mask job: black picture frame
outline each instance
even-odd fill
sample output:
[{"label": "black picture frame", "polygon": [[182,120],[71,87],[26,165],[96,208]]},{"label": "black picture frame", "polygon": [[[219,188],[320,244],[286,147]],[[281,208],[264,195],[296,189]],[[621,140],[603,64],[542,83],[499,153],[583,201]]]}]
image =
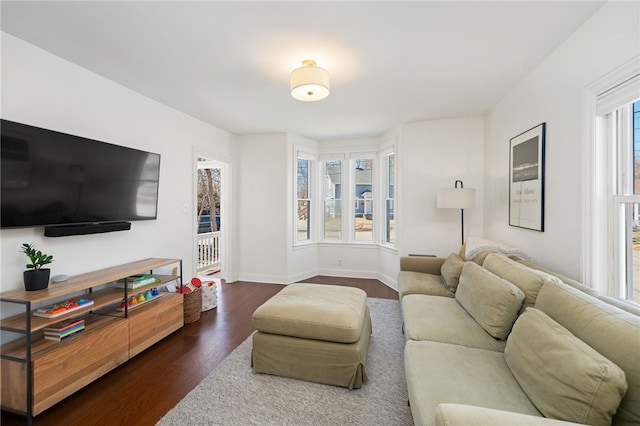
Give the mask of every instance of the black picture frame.
[{"label": "black picture frame", "polygon": [[546,123],[542,123],[516,136],[510,140],[509,184],[509,225],[537,231],[544,232],[544,205],[545,143]]}]

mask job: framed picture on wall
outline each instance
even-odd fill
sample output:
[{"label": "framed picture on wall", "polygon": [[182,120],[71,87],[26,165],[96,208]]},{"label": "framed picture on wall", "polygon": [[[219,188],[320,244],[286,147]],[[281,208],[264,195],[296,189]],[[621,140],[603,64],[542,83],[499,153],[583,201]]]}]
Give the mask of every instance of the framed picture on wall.
[{"label": "framed picture on wall", "polygon": [[509,189],[509,225],[544,232],[544,173],[545,131],[546,123],[542,123],[510,140]]}]

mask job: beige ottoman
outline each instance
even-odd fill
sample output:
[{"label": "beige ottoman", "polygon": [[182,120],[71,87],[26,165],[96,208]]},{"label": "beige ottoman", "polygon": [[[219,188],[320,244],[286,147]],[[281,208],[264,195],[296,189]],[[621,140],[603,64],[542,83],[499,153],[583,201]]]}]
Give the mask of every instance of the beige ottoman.
[{"label": "beige ottoman", "polygon": [[291,284],[257,308],[252,317],[253,326],[258,330],[253,336],[252,365],[255,372],[275,375],[350,388],[359,388],[367,380],[365,366],[371,329],[371,321],[368,307],[366,303],[366,294],[363,290],[351,287],[314,284]]}]

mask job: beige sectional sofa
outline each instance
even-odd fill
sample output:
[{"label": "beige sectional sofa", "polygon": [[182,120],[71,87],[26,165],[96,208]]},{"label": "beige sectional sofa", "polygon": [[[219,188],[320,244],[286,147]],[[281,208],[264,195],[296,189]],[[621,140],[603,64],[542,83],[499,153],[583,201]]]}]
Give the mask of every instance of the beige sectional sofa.
[{"label": "beige sectional sofa", "polygon": [[398,283],[404,324],[405,346],[405,369],[412,413],[416,425],[496,425],[551,424],[640,425],[640,309],[635,305],[601,296],[581,284],[529,262],[517,261],[499,253],[485,253],[474,261],[467,261],[458,253],[447,258],[407,257],[402,259]]}]

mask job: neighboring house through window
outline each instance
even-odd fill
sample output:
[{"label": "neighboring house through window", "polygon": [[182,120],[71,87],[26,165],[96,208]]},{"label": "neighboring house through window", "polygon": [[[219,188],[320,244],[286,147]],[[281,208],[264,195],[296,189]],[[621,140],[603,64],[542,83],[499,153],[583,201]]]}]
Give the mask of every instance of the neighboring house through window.
[{"label": "neighboring house through window", "polygon": [[374,214],[373,210],[374,201],[373,182],[374,160],[370,158],[357,158],[352,160],[354,176],[353,181],[354,201],[354,219],[353,238],[357,241],[374,241]]},{"label": "neighboring house through window", "polygon": [[342,217],[342,168],[343,160],[328,160],[323,162],[322,179],[322,191],[324,215],[323,232],[323,239],[330,240],[338,241],[342,239],[342,228],[343,224]]}]

